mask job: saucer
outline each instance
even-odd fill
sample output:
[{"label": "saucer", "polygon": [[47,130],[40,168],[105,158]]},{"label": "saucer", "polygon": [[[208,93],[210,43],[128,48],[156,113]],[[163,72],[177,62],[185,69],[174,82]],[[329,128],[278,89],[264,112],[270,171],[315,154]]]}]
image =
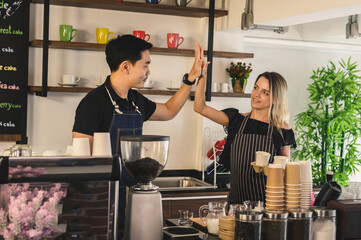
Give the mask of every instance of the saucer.
[{"label": "saucer", "polygon": [[168,90],[175,91],[179,90],[179,88],[173,88],[167,87]]},{"label": "saucer", "polygon": [[58,83],[58,85],[63,86],[69,86],[73,87],[78,85],[78,83],[72,83],[74,84],[70,83]]}]

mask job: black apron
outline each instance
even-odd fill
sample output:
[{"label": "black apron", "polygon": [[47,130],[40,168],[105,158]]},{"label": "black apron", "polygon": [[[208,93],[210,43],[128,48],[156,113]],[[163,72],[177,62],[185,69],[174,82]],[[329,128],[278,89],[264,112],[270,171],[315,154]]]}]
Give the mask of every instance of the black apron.
[{"label": "black apron", "polygon": [[[141,113],[138,108],[132,100],[132,104],[135,110],[119,110],[119,107],[115,101],[113,100],[107,87],[105,86],[107,92],[112,103],[114,107],[114,111],[112,119],[109,130],[111,139],[112,151],[112,155],[116,154],[121,156],[119,142],[119,137],[129,135],[142,135],[142,130],[143,122]],[[128,173],[124,167],[123,163],[121,161],[121,178],[119,182],[119,201],[118,224],[118,239],[121,239],[123,232],[125,220],[126,196],[126,186],[134,185],[136,183],[134,178]]]},{"label": "black apron", "polygon": [[264,201],[265,197],[265,193],[266,177],[263,172],[259,173],[256,173],[251,165],[251,162],[255,161],[255,157],[256,151],[262,151],[269,152],[271,155],[270,160],[272,160],[275,151],[272,137],[273,131],[272,123],[271,121],[268,127],[267,135],[249,134],[245,134],[243,133],[250,116],[250,114],[245,117],[237,134],[231,146],[230,155],[230,172],[231,170],[230,181],[231,187],[228,199],[230,205],[234,203],[240,204],[247,200],[254,201]]}]

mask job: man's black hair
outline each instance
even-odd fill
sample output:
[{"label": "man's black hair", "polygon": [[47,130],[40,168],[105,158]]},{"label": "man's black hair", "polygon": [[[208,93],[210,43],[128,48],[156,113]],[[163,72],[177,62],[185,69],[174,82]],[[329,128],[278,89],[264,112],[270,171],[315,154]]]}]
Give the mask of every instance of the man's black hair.
[{"label": "man's black hair", "polygon": [[110,68],[111,72],[117,71],[120,64],[124,61],[128,60],[134,65],[137,61],[141,59],[141,52],[150,49],[153,45],[139,38],[132,35],[123,35],[111,40],[110,40],[106,47],[105,54],[106,52],[106,60]]}]

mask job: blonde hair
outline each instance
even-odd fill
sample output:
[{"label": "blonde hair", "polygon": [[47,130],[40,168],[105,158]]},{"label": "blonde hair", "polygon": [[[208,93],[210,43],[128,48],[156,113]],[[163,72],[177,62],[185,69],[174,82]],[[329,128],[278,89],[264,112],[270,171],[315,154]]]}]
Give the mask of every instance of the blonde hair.
[{"label": "blonde hair", "polygon": [[271,96],[270,100],[269,117],[272,121],[274,126],[281,126],[285,123],[289,124],[289,112],[287,98],[286,94],[287,92],[287,85],[286,81],[279,73],[275,72],[264,72],[257,77],[256,84],[260,77],[264,77],[269,80],[269,84]]}]

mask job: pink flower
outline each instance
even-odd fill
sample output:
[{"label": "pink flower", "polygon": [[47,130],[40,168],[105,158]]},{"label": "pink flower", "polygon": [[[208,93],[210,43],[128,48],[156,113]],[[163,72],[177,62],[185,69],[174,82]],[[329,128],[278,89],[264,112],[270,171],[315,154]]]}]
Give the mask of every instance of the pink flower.
[{"label": "pink flower", "polygon": [[[62,197],[65,196],[64,192],[60,191],[61,185],[57,184],[48,191],[40,190],[36,188],[29,191],[29,184],[19,185],[21,184],[9,185],[8,189],[10,194],[7,210],[0,209],[0,235],[4,237],[6,240],[21,239],[31,239],[36,240],[40,239],[44,236],[50,235],[53,230],[56,226],[58,221],[58,213],[57,206]],[[18,165],[16,170],[20,169]]]}]

